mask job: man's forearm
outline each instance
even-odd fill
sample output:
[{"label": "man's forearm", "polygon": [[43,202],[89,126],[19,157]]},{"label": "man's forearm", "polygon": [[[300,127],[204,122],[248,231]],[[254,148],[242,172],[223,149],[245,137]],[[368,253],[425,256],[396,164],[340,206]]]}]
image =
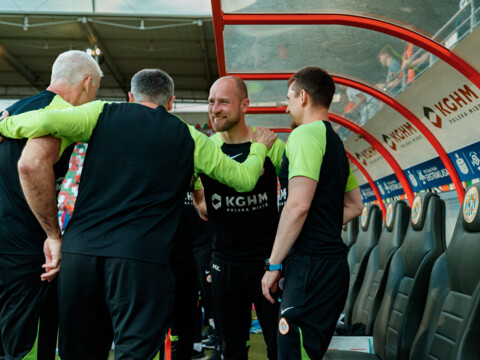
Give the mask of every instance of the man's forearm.
[{"label": "man's forearm", "polygon": [[286,256],[299,236],[308,214],[308,210],[302,209],[295,207],[289,207],[287,203],[282,212],[280,219],[274,244],[271,255],[269,260],[271,264],[280,264]]},{"label": "man's forearm", "polygon": [[48,236],[53,239],[61,239],[61,231],[58,222],[58,217],[57,200],[55,188],[55,178],[53,166],[58,157],[60,141],[51,137],[46,137],[31,140],[25,147],[18,164],[20,182],[26,199],[35,216]]}]

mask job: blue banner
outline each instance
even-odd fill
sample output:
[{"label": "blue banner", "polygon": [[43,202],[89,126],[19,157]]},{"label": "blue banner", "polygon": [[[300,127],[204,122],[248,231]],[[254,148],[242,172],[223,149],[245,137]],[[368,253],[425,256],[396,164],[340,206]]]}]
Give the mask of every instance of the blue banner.
[{"label": "blue banner", "polygon": [[453,152],[449,153],[449,157],[456,168],[460,178],[463,182],[464,181],[480,178],[480,142],[478,142],[460,149]]},{"label": "blue banner", "polygon": [[362,200],[365,204],[366,203],[376,200],[376,197],[372,189],[369,184],[370,183],[365,183],[367,184],[364,184],[359,187],[361,192]]}]

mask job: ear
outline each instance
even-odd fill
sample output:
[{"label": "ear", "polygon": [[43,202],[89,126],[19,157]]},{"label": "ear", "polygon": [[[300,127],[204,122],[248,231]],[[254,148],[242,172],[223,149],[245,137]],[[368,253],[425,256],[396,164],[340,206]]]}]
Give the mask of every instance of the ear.
[{"label": "ear", "polygon": [[135,101],[135,99],[133,93],[129,91],[128,94],[128,102],[130,103],[134,103]]},{"label": "ear", "polygon": [[90,90],[93,85],[93,80],[92,76],[89,76],[85,78],[83,82],[83,88],[87,93]]},{"label": "ear", "polygon": [[309,96],[307,92],[306,91],[302,89],[300,92],[299,97],[300,95],[301,101],[301,105],[303,106],[307,105],[308,99],[309,101]]},{"label": "ear", "polygon": [[248,111],[249,105],[249,100],[250,99],[246,98],[242,100],[241,109],[242,113],[246,113]]},{"label": "ear", "polygon": [[171,111],[173,109],[173,105],[175,98],[175,96],[172,96],[168,101],[166,109],[167,111]]}]

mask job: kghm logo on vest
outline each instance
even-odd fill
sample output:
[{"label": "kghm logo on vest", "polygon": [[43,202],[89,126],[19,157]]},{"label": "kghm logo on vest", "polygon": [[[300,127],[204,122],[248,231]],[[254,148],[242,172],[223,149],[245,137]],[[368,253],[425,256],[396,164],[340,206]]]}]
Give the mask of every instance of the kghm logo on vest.
[{"label": "kghm logo on vest", "polygon": [[386,225],[389,226],[390,226],[393,218],[393,203],[389,204],[389,205],[387,209],[386,216]]},{"label": "kghm logo on vest", "polygon": [[211,202],[214,209],[218,211],[221,207],[227,212],[245,212],[258,210],[263,208],[268,207],[268,197],[266,192],[259,194],[254,194],[246,196],[226,196],[222,198],[222,196],[216,193],[211,196]]},{"label": "kghm logo on vest", "polygon": [[465,199],[463,209],[463,214],[464,220],[468,223],[472,223],[477,213],[479,204],[479,195],[478,190],[475,186],[469,190],[465,196]]},{"label": "kghm logo on vest", "polygon": [[412,208],[412,222],[413,224],[417,224],[420,218],[422,210],[422,205],[420,196],[417,196],[414,201]]},{"label": "kghm logo on vest", "polygon": [[460,121],[464,118],[480,109],[480,103],[474,106],[468,107],[478,96],[469,86],[465,84],[462,89],[461,87],[446,96],[432,106],[424,106],[423,111],[425,118],[432,123],[435,127],[442,129],[443,125],[443,119],[447,120],[449,123],[453,124]]},{"label": "kghm logo on vest", "polygon": [[[397,143],[403,148],[409,145],[414,142],[422,139],[422,135],[418,133],[417,129],[407,122],[392,131],[388,134],[382,134],[383,141],[389,146],[392,150],[397,151]],[[416,134],[418,136],[411,137]]]}]

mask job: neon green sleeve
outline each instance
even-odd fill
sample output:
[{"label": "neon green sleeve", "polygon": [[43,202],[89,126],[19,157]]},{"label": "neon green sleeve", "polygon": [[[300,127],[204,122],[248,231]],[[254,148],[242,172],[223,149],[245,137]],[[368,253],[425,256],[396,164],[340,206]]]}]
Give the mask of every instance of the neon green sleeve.
[{"label": "neon green sleeve", "polygon": [[283,154],[285,149],[285,145],[283,141],[279,139],[277,139],[272,147],[268,150],[267,155],[271,160],[276,170],[277,177],[280,171]]},{"label": "neon green sleeve", "polygon": [[70,144],[78,142],[88,142],[97,122],[99,116],[103,109],[105,102],[101,101],[95,101],[76,107],[68,107],[49,106],[43,109],[29,112],[5,118],[0,124],[0,133],[7,137],[16,139],[41,137],[47,135],[52,135],[62,140],[61,153]]},{"label": "neon green sleeve", "polygon": [[246,160],[242,163],[233,160],[223,153],[220,147],[205,135],[199,132],[192,126],[188,125],[191,135],[195,142],[194,162],[195,172],[201,172],[218,181],[232,187],[239,192],[247,192],[252,190],[255,186],[262,172],[267,149],[265,145],[258,143],[253,143],[250,148],[250,153]]},{"label": "neon green sleeve", "polygon": [[326,148],[326,129],[323,121],[319,121],[312,124],[303,125],[295,129],[290,135],[287,141],[286,148],[286,154],[289,161],[289,180],[296,176],[301,176],[310,178],[318,182],[321,167]]},{"label": "neon green sleeve", "polygon": [[359,186],[359,184],[353,173],[351,168],[349,168],[349,177],[348,177],[346,186],[345,193],[352,191],[354,189]]},{"label": "neon green sleeve", "polygon": [[200,177],[197,177],[194,183],[194,190],[198,190],[203,188],[203,185],[201,181]]}]

